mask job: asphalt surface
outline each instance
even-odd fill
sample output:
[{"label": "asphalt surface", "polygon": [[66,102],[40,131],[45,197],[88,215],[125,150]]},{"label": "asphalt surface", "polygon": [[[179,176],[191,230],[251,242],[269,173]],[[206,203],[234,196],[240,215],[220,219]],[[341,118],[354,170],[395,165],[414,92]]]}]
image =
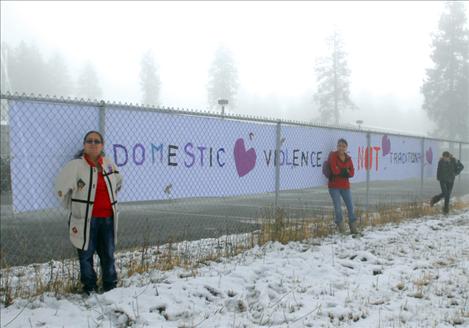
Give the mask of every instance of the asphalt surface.
[{"label": "asphalt surface", "polygon": [[[120,203],[120,215],[117,250],[140,248],[144,245],[157,245],[171,241],[194,240],[217,237],[227,234],[249,232],[259,228],[259,219],[269,217],[276,197],[273,193],[235,197],[175,200],[154,202]],[[74,257],[77,253],[70,243],[68,237],[66,214],[64,210],[58,209],[21,213],[12,213],[10,195],[2,194],[0,199],[1,219],[0,231],[1,237],[1,259],[2,267],[28,264]],[[440,190],[439,184],[433,179],[426,179],[421,191],[420,180],[372,182],[369,187],[368,206],[370,212],[382,206],[395,206],[416,201],[427,201]],[[301,219],[315,216],[332,215],[332,206],[327,187],[322,187],[284,192],[279,193],[278,206],[284,209],[289,219]],[[356,209],[365,210],[367,206],[365,182],[352,185],[353,199]],[[469,175],[456,180],[453,196],[469,193]]]}]

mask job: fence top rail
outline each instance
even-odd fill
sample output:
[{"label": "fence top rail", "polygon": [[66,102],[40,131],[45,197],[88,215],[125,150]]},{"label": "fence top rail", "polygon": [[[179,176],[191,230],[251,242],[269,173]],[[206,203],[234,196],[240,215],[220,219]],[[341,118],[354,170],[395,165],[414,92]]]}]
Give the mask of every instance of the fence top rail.
[{"label": "fence top rail", "polygon": [[20,94],[16,93],[7,93],[5,94],[0,94],[0,99],[9,100],[18,100],[53,103],[93,106],[105,108],[107,106],[111,106],[115,109],[156,112],[163,113],[217,118],[273,124],[281,124],[308,127],[316,127],[336,130],[376,134],[385,134],[393,136],[398,136],[418,138],[443,142],[467,144],[469,146],[469,141],[453,140],[399,132],[389,131],[385,129],[363,128],[347,125],[333,125],[316,122],[307,122],[291,120],[268,118],[269,117],[235,114],[224,114],[224,115],[206,110],[199,110],[169,107],[164,107],[127,103],[114,102],[101,100],[81,99],[77,98],[35,95]]}]

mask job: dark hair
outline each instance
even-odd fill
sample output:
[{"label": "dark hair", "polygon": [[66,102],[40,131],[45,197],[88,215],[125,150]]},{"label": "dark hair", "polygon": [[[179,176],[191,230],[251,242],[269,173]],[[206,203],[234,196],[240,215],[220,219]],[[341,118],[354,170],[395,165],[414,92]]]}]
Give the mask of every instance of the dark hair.
[{"label": "dark hair", "polygon": [[442,154],[443,157],[451,157],[451,155],[449,151],[444,151]]},{"label": "dark hair", "polygon": [[101,140],[102,143],[104,143],[104,139],[101,133],[97,131],[91,130],[92,131],[88,131],[85,135],[83,140],[83,144],[85,144],[87,138],[90,134],[94,133],[98,135]]},{"label": "dark hair", "polygon": [[[93,130],[91,130],[86,133],[83,139],[83,143],[84,145],[86,141],[88,136],[93,133],[97,134],[99,137],[102,143],[104,143],[104,139],[101,133],[97,131]],[[74,157],[72,158],[77,159],[81,158],[84,154],[84,148],[83,148],[77,152],[74,156]],[[101,154],[103,156],[105,155],[104,151],[102,151]]]},{"label": "dark hair", "polygon": [[340,138],[337,143],[337,144],[342,143],[343,143],[348,146],[348,145],[347,141],[343,138]]}]

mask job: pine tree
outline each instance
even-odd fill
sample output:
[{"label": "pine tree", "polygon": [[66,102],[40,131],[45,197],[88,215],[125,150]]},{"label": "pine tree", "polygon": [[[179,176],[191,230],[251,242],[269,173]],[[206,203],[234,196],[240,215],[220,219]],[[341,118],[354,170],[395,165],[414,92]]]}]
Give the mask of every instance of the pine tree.
[{"label": "pine tree", "polygon": [[14,50],[9,52],[7,60],[7,68],[12,91],[14,92],[31,94],[29,93],[45,95],[47,92],[46,83],[47,85],[47,70],[41,53],[35,44],[30,45],[23,41]]},{"label": "pine tree", "polygon": [[6,91],[30,94],[31,93],[38,95],[44,95],[70,96],[72,91],[72,83],[65,60],[61,54],[57,53],[52,56],[46,63],[39,50],[35,44],[29,44],[23,41],[13,50],[6,44],[2,44],[2,92]]},{"label": "pine tree", "polygon": [[159,103],[160,89],[161,83],[159,78],[157,65],[156,65],[153,53],[151,51],[147,51],[143,56],[141,62],[140,79],[140,83],[142,94],[142,103],[148,105],[158,105]]},{"label": "pine tree", "polygon": [[469,33],[466,25],[467,19],[463,1],[446,2],[444,11],[439,19],[439,30],[433,35],[431,59],[434,63],[434,67],[427,70],[425,79],[421,89],[424,96],[423,108],[428,114],[430,119],[435,122],[437,126],[436,135],[454,140],[458,138],[465,140],[469,139]]},{"label": "pine tree", "polygon": [[221,46],[217,50],[213,61],[209,70],[208,93],[208,99],[209,107],[213,109],[219,109],[218,100],[223,99],[228,100],[228,105],[232,110],[236,104],[236,97],[239,85],[237,69],[231,52],[228,48]]},{"label": "pine tree", "polygon": [[344,50],[344,43],[338,31],[334,30],[330,37],[326,40],[330,54],[317,60],[317,65],[315,69],[318,84],[318,88],[314,96],[314,100],[318,103],[321,120],[326,123],[331,122],[339,124],[341,112],[346,109],[355,109],[356,107],[350,99],[349,81],[350,71],[347,64],[346,53]]},{"label": "pine tree", "polygon": [[84,66],[82,72],[78,78],[77,85],[77,97],[93,100],[97,100],[102,97],[102,92],[100,86],[99,88],[99,83],[97,74],[95,69],[92,63],[88,61]]},{"label": "pine tree", "polygon": [[0,90],[2,94],[3,94],[7,92],[12,92],[12,88],[11,83],[9,69],[10,71],[9,64],[9,63],[11,55],[11,50],[9,46],[5,43],[2,43],[1,48],[1,59],[0,63],[1,67],[1,74],[0,72],[1,80],[0,86],[1,90]]},{"label": "pine tree", "polygon": [[46,65],[47,73],[48,77],[47,86],[47,93],[50,95],[60,96],[64,97],[71,96],[73,91],[72,79],[71,79],[65,59],[61,54],[57,52],[49,59]]}]

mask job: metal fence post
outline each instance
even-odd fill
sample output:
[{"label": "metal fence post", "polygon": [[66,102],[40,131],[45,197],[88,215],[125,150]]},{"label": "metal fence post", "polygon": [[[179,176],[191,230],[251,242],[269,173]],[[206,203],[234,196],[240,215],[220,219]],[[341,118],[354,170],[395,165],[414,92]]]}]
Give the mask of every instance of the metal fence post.
[{"label": "metal fence post", "polygon": [[366,215],[368,218],[369,210],[369,197],[370,177],[370,172],[371,168],[370,166],[371,162],[370,160],[372,155],[370,149],[371,151],[371,139],[370,132],[367,132],[366,136],[367,142],[367,151],[365,152],[366,156],[367,157],[365,161],[366,177],[366,194],[365,209]]},{"label": "metal fence post", "polygon": [[[463,191],[461,185],[461,174],[459,174],[458,179],[458,190],[460,190],[459,194],[460,196],[463,195]],[[462,144],[463,143],[459,142],[459,155],[458,160],[462,161]]]},{"label": "metal fence post", "polygon": [[106,108],[105,103],[103,100],[101,100],[98,106],[99,110],[99,131],[102,135],[104,139],[105,140],[106,140],[105,131],[105,112]]},{"label": "metal fence post", "polygon": [[420,191],[420,196],[422,200],[423,198],[423,194],[424,178],[424,174],[425,156],[425,138],[422,138],[421,143],[421,172]]},{"label": "metal fence post", "polygon": [[276,212],[278,205],[278,200],[280,184],[280,165],[279,161],[280,155],[279,157],[280,152],[281,132],[281,121],[277,121],[276,134],[276,144],[275,159],[274,164],[275,162],[275,201],[274,206]]}]

